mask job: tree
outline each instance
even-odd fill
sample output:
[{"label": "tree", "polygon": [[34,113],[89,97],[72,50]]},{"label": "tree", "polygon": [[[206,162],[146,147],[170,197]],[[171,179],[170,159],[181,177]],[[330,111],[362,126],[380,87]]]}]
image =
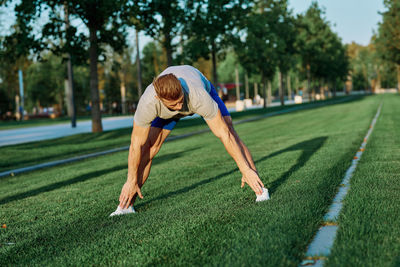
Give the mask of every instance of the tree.
[{"label": "tree", "polygon": [[277,37],[276,41],[276,45],[275,49],[277,54],[277,63],[279,70],[280,81],[279,86],[279,90],[280,100],[282,107],[284,104],[284,82],[286,78],[287,73],[290,69],[295,63],[295,54],[296,52],[295,47],[296,35],[295,22],[293,17],[288,9],[288,4],[287,0],[281,0],[276,2],[271,13],[275,15],[274,23],[271,25],[274,29],[275,35]]},{"label": "tree", "polygon": [[[130,82],[133,78],[130,72],[133,64],[131,61],[131,56],[133,52],[132,47],[128,47],[121,53],[113,53],[111,50],[108,63],[109,71],[109,79],[117,81],[120,83],[116,86],[120,89],[118,94],[120,99],[121,112],[124,114],[127,112],[127,92],[128,86]],[[113,92],[113,88],[110,88]],[[108,99],[108,93],[107,96]]]},{"label": "tree", "polygon": [[143,62],[142,74],[143,76],[143,81],[145,85],[152,83],[153,79],[160,73],[165,66],[166,64],[166,60],[164,56],[163,58],[162,52],[162,48],[155,42],[150,42],[145,45],[142,52],[143,54],[142,62]]},{"label": "tree", "polygon": [[379,80],[379,69],[376,68],[374,63],[375,53],[370,46],[364,46],[357,44],[353,42],[347,46],[347,54],[349,55],[352,78],[353,90],[364,90],[370,87],[374,87],[372,83],[375,80]]},{"label": "tree", "polygon": [[[318,5],[317,2],[313,2],[304,15],[298,15],[297,20],[297,25],[298,33],[296,43],[302,63],[303,69],[306,73],[307,81],[307,92],[310,93],[311,87],[311,80],[317,78],[319,69],[322,65],[322,62],[325,55],[323,49],[325,45],[325,35],[329,28],[328,24],[324,18],[322,18],[323,12]],[[314,87],[313,90],[313,96],[314,94]]]},{"label": "tree", "polygon": [[[90,65],[90,84],[91,98],[92,132],[102,132],[100,104],[98,85],[98,69],[99,56],[104,54],[104,49],[107,45],[113,48],[117,51],[121,51],[125,46],[126,33],[125,29],[129,24],[129,20],[130,16],[127,11],[130,11],[127,0],[117,0],[113,1],[101,0],[37,0],[33,1],[29,0],[22,0],[15,7],[17,22],[20,31],[13,34],[12,39],[17,40],[16,48],[17,54],[27,54],[31,52],[38,54],[44,50],[49,50],[58,55],[64,55],[69,52],[74,62],[80,61],[84,61],[89,57]],[[72,25],[65,31],[65,22],[62,17],[62,10],[66,3],[70,15],[73,19],[77,19],[83,22],[90,34],[79,33],[77,28]],[[47,10],[49,15],[49,20],[40,30],[39,36],[32,28],[38,18],[43,10]],[[8,41],[9,47],[13,44]]]},{"label": "tree", "polygon": [[268,81],[271,81],[273,77],[279,62],[279,56],[277,52],[277,48],[281,39],[279,37],[280,32],[277,32],[278,28],[276,25],[280,19],[282,9],[278,8],[282,1],[266,0],[268,1],[257,1],[252,8],[252,12],[242,19],[241,28],[237,30],[237,34],[234,43],[235,51],[241,64],[246,70],[249,73],[256,74],[260,74],[263,85],[264,107],[266,107],[266,91],[265,87]]},{"label": "tree", "polygon": [[384,4],[387,9],[382,15],[383,21],[379,25],[377,41],[377,46],[380,53],[385,60],[393,62],[397,65],[397,86],[399,94],[400,92],[400,1],[396,0],[384,0]]},{"label": "tree", "polygon": [[49,53],[42,56],[45,58],[40,62],[36,62],[29,66],[26,72],[26,92],[28,101],[27,104],[31,107],[48,107],[54,105],[52,104],[57,103],[61,112],[63,107],[64,89],[64,78],[66,71],[64,64],[62,64],[61,59]]},{"label": "tree", "polygon": [[142,21],[142,26],[145,32],[161,44],[166,54],[167,64],[169,66],[173,65],[173,60],[172,55],[175,49],[175,45],[172,43],[173,39],[178,33],[180,31],[185,18],[185,12],[179,0],[147,0],[141,7],[141,14],[143,14]]},{"label": "tree", "polygon": [[193,0],[188,1],[186,9],[188,13],[183,32],[187,39],[184,49],[184,53],[188,56],[190,60],[195,61],[202,57],[208,60],[211,54],[212,63],[213,83],[217,86],[218,82],[217,61],[218,53],[229,45],[227,35],[235,26],[240,19],[241,16],[245,16],[247,9],[246,1],[242,0]]},{"label": "tree", "polygon": [[310,92],[311,86],[311,80],[314,80],[314,85],[312,89],[312,96],[315,92],[315,88],[319,88],[323,98],[328,83],[332,84],[334,88],[334,94],[336,94],[336,84],[338,80],[344,80],[348,72],[348,61],[345,48],[342,44],[340,39],[337,34],[333,32],[328,21],[323,17],[324,11],[318,7],[317,2],[313,2],[304,15],[299,15],[297,19],[298,37],[296,41],[296,45],[302,62],[303,70],[305,70],[307,79],[307,91]]}]

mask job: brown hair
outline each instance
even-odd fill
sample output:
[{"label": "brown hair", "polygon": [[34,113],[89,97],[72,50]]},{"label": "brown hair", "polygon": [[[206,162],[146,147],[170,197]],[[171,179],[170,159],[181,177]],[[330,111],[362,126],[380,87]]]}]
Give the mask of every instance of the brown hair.
[{"label": "brown hair", "polygon": [[182,94],[182,87],[180,82],[176,77],[175,75],[171,74],[168,74],[160,76],[153,80],[153,85],[155,89],[157,96],[162,99],[172,100],[176,100],[180,98]]}]

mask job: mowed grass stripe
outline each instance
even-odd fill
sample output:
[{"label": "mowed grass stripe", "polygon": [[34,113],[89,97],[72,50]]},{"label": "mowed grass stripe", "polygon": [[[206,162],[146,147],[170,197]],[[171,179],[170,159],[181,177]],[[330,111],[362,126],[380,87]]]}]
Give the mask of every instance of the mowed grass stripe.
[{"label": "mowed grass stripe", "polygon": [[340,226],[331,256],[327,262],[327,266],[400,266],[400,260],[400,173],[400,95],[385,95],[381,115],[370,138],[365,151],[353,178],[352,178],[350,190],[345,200],[343,210],[339,218]]},{"label": "mowed grass stripe", "polygon": [[[15,175],[44,168],[53,167],[64,164],[82,160],[94,157],[106,155],[117,152],[128,150],[130,146],[122,146],[124,147],[119,147],[82,155],[75,156],[58,160],[54,160],[24,167],[0,172],[0,178],[10,176],[15,176]],[[283,114],[298,111],[311,106],[296,105],[298,106],[288,107],[290,108],[284,108],[280,110],[267,112],[263,114],[251,116],[250,118],[246,118],[254,112],[242,112],[245,114],[240,114],[240,116],[236,114],[233,115],[233,124],[235,125],[254,121],[269,117]],[[204,128],[204,127],[197,130],[190,132],[185,131],[180,135],[173,134],[168,137],[165,142],[176,140],[189,137],[210,131],[208,127]],[[349,99],[344,98],[340,99],[337,99],[336,103],[339,103],[349,101]],[[316,103],[312,105],[316,108],[327,104],[323,102],[321,103]],[[198,119],[194,123],[194,125],[200,124]],[[235,118],[246,117],[243,119],[235,119]],[[64,156],[58,151],[60,157]],[[259,111],[255,114],[259,114]]]},{"label": "mowed grass stripe", "polygon": [[[92,153],[96,153],[130,145],[131,128],[110,131],[106,131],[101,133],[89,133],[81,134],[55,139],[8,146],[0,147],[0,172],[26,167],[52,161],[65,159]],[[360,99],[360,96],[348,96],[319,102],[285,107],[277,107],[265,109],[259,109],[232,113],[232,117],[234,121],[238,121],[262,115],[278,112],[296,109],[317,107],[321,105],[339,103],[337,102],[350,101]],[[209,129],[202,119],[198,119],[184,120],[180,121],[177,126],[171,134],[171,138],[192,132]]]},{"label": "mowed grass stripe", "polygon": [[351,165],[347,170],[338,190],[328,211],[325,215],[321,227],[308,247],[305,260],[301,264],[301,266],[322,266],[329,255],[335,239],[338,228],[337,219],[343,207],[343,201],[346,196],[349,189],[350,180],[365,149],[365,147],[370,136],[379,117],[381,111],[382,103],[381,103],[375,116],[372,121],[368,131],[361,144],[360,149],[356,152]]},{"label": "mowed grass stripe", "polygon": [[119,153],[15,177],[0,180],[0,217],[9,226],[1,231],[0,242],[16,242],[13,246],[0,245],[0,265],[20,264],[41,265],[150,265],[154,264],[177,265],[240,265],[295,266],[300,263],[307,245],[315,233],[358,146],[379,104],[379,97],[373,96],[349,103],[293,113],[236,126],[237,131],[252,152],[262,179],[270,189],[272,200],[256,204],[254,194],[249,187],[240,189],[240,173],[220,142],[210,133],[168,143],[164,145],[156,159],[148,182],[143,189],[144,198],[136,203],[137,214],[113,218],[107,217],[115,207],[121,186],[125,180],[127,153]]}]

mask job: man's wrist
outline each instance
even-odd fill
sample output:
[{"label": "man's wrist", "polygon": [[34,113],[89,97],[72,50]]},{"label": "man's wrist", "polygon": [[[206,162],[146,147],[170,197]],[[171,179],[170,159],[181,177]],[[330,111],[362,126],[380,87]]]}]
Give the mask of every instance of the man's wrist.
[{"label": "man's wrist", "polygon": [[137,178],[135,177],[129,177],[128,175],[127,180],[126,182],[131,184],[135,184],[137,180]]},{"label": "man's wrist", "polygon": [[242,172],[243,175],[249,172],[254,171],[250,166],[245,166],[243,171]]}]

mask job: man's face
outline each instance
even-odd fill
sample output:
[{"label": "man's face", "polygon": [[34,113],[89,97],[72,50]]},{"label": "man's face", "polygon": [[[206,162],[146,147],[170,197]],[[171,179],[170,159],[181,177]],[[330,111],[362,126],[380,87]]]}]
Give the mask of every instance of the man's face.
[{"label": "man's face", "polygon": [[163,103],[168,109],[176,111],[181,110],[183,105],[184,96],[182,93],[181,97],[176,100],[161,99],[161,100]]}]

